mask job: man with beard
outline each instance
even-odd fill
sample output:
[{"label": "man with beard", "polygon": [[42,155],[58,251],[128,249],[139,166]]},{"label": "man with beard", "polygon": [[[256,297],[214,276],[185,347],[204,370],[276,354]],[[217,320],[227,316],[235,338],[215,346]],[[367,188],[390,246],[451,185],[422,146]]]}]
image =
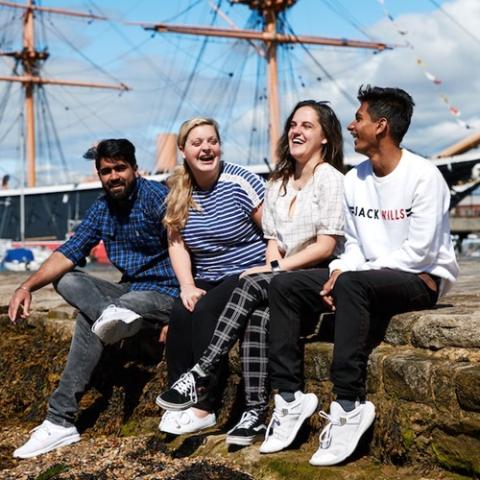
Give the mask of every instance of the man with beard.
[{"label": "man with beard", "polygon": [[[166,186],[138,177],[134,145],[126,139],[110,139],[101,141],[96,148],[95,163],[104,193],[90,208],[74,235],[53,253],[40,269],[17,288],[10,301],[8,314],[12,322],[30,315],[31,293],[52,282],[60,295],[79,311],[66,366],[57,388],[49,399],[46,420],[34,430],[29,440],[14,452],[14,458],[30,458],[78,441],[80,437],[74,423],[79,401],[87,386],[106,344],[112,344],[137,333],[143,327],[167,323],[174,298],[178,295],[177,284],[168,256],[166,232],[162,225],[165,207]],[[104,242],[109,259],[122,273],[122,280],[117,284],[94,277],[76,268],[100,241]]]}]

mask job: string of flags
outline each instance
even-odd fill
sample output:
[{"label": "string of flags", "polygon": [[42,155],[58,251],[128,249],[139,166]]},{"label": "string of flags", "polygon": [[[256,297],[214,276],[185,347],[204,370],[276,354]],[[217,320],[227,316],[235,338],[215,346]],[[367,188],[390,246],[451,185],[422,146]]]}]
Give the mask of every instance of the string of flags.
[{"label": "string of flags", "polygon": [[[415,52],[415,48],[408,38],[408,31],[401,28],[387,9],[385,4],[385,0],[377,0],[381,7],[386,17],[392,24],[400,36],[404,38],[406,47]],[[439,94],[440,99],[445,103],[450,114],[455,118],[456,122],[464,128],[469,129],[473,128],[461,118],[461,111],[455,106],[451,102],[448,96],[441,90]],[[417,56],[416,63],[421,69],[426,78],[437,88],[441,88],[443,81],[428,70],[425,62]]]}]

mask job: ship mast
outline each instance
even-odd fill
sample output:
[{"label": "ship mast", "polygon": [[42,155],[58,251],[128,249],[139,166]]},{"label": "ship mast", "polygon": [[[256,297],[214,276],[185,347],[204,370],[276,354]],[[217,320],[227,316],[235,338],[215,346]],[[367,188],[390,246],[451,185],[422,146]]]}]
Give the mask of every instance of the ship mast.
[{"label": "ship mast", "polygon": [[110,89],[125,91],[130,88],[123,84],[90,83],[78,81],[70,81],[44,78],[40,74],[42,63],[48,59],[48,52],[35,50],[35,11],[55,13],[70,16],[105,20],[105,18],[93,15],[61,9],[53,9],[36,6],[34,0],[28,0],[26,5],[17,4],[5,1],[0,1],[1,6],[24,9],[23,22],[23,49],[19,52],[0,52],[0,56],[10,56],[19,61],[22,67],[22,75],[10,77],[6,76],[0,76],[0,81],[15,82],[22,83],[24,90],[24,104],[26,137],[25,144],[27,167],[27,187],[33,187],[36,183],[36,149],[35,126],[35,91],[37,86],[46,84],[55,85]]},{"label": "ship mast", "polygon": [[264,31],[234,29],[226,29],[211,27],[188,26],[165,24],[143,25],[145,29],[160,32],[169,32],[193,35],[197,35],[250,40],[259,40],[264,42],[267,62],[268,94],[269,118],[270,158],[273,163],[277,161],[276,148],[280,134],[280,106],[278,88],[278,76],[277,49],[278,45],[289,43],[293,44],[298,43],[316,45],[373,49],[381,51],[392,47],[384,43],[310,36],[300,36],[277,33],[277,19],[280,13],[295,4],[297,0],[229,0],[233,3],[246,4],[250,9],[259,11],[264,19]]}]

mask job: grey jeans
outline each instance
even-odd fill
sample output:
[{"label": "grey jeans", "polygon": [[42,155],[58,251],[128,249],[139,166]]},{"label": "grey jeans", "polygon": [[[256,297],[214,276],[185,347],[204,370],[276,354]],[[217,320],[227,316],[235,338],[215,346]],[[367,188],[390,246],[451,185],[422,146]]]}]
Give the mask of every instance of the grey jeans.
[{"label": "grey jeans", "polygon": [[50,397],[48,404],[47,419],[53,423],[67,427],[73,425],[78,408],[78,402],[89,384],[92,374],[100,359],[105,346],[91,330],[92,325],[106,307],[111,304],[131,310],[142,316],[143,325],[154,322],[167,323],[174,300],[171,296],[155,291],[129,291],[129,283],[118,284],[97,278],[79,270],[74,270],[61,277],[55,284],[56,290],[66,301],[79,310],[68,356],[66,365],[57,388]]}]

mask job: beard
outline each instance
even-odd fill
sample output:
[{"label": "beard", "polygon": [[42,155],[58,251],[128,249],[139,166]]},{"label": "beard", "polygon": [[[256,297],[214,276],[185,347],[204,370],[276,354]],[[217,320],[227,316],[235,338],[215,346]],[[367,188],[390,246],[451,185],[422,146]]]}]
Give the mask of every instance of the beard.
[{"label": "beard", "polygon": [[129,198],[135,186],[135,181],[128,183],[124,180],[114,182],[110,182],[106,185],[104,185],[104,190],[106,194],[110,199],[114,201],[121,202]]}]

